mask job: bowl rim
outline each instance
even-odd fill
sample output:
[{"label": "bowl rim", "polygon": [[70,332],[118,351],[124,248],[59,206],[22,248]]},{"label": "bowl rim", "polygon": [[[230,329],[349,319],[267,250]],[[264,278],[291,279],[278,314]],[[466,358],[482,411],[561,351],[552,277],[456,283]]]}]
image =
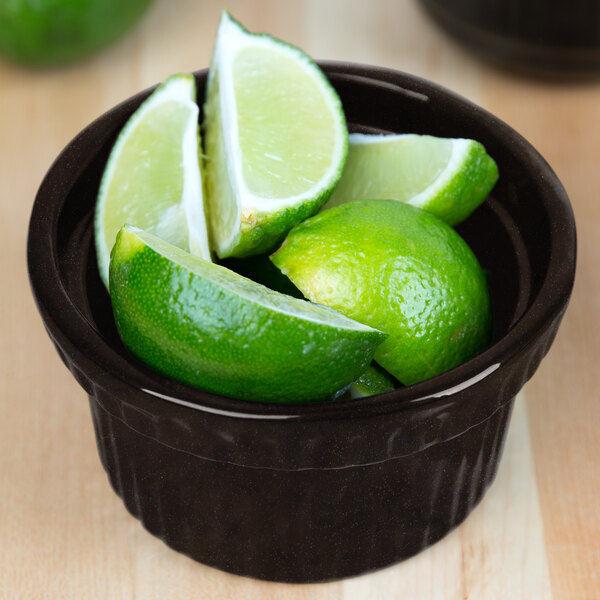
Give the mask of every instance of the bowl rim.
[{"label": "bowl rim", "polygon": [[[411,96],[420,95],[427,101],[440,98],[452,106],[467,111],[498,139],[526,158],[528,169],[538,171],[537,183],[544,197],[553,201],[546,203],[550,233],[550,253],[547,274],[537,295],[517,322],[500,338],[480,353],[454,368],[417,384],[375,396],[333,403],[263,403],[227,397],[197,389],[153,372],[151,377],[112,348],[82,313],[68,294],[59,275],[59,258],[54,237],[63,201],[81,174],[95,157],[99,127],[107,130],[113,119],[128,115],[156,86],[147,89],[123,101],[94,120],[69,142],[54,161],[40,185],[31,213],[27,246],[27,263],[32,292],[49,334],[56,344],[88,374],[96,385],[108,389],[121,388],[120,398],[132,404],[141,405],[139,398],[151,396],[193,409],[227,416],[258,419],[343,419],[419,408],[423,404],[441,400],[445,403],[493,373],[523,348],[530,346],[565,309],[574,283],[576,255],[576,234],[574,216],[566,191],[548,163],[522,136],[501,120],[472,102],[440,85],[417,76],[389,68],[335,61],[319,61],[319,65],[331,81],[346,78],[377,86],[391,87]],[[206,77],[208,68],[193,72],[198,82]],[[65,181],[64,166],[69,168],[69,177]]]}]

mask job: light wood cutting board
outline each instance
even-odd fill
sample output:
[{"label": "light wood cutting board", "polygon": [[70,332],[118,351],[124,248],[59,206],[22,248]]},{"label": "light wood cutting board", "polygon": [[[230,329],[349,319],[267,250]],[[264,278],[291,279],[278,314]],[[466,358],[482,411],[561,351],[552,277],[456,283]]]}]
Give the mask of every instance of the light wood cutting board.
[{"label": "light wood cutting board", "polygon": [[600,598],[600,470],[598,366],[600,338],[600,280],[597,251],[600,228],[600,82],[594,81],[569,85],[530,81],[487,66],[454,44],[431,23],[411,0],[294,0],[289,2],[232,0],[226,7],[252,30],[265,30],[300,46],[316,58],[377,64],[412,72],[445,85],[497,114],[529,139],[552,164],[571,195],[579,231],[578,279],[572,302],[554,346],[534,378],[517,399],[504,454],[495,484],[465,523],[439,543],[411,560],[362,577],[321,585],[289,585],[266,583],[229,575],[201,565],[165,547],[130,516],[111,489],[98,460],[86,396],[59,361],[37,315],[28,287],[24,255],[28,217],[38,184],[57,153],[82,127],[119,101],[177,71],[191,71],[208,66],[221,4],[213,1],[157,0],[139,26],[126,38],[98,57],[63,69],[35,71],[0,62],[0,272],[3,276],[0,306],[0,599],[237,599],[510,600]]}]

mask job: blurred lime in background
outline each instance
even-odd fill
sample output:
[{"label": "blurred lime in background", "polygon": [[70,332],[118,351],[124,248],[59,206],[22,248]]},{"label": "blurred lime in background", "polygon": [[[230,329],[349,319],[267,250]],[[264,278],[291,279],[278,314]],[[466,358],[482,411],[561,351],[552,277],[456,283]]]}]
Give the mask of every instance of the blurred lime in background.
[{"label": "blurred lime in background", "polygon": [[0,0],[0,54],[13,60],[24,64],[42,66],[61,64],[81,59],[108,45],[126,32],[139,18],[152,0]]}]

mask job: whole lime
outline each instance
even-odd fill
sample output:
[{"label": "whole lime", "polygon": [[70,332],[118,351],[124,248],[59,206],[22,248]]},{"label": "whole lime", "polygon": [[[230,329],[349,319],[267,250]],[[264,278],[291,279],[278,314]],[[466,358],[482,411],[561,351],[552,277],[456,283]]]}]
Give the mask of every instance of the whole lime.
[{"label": "whole lime", "polygon": [[109,44],[121,36],[137,21],[152,0],[1,0],[0,5],[0,54],[20,63],[42,66],[64,63],[82,58]]},{"label": "whole lime", "polygon": [[482,350],[490,342],[492,319],[490,296],[485,275],[471,249],[455,230],[435,216],[420,209],[391,200],[368,200],[345,204],[327,210],[297,225],[288,235],[281,248],[271,257],[274,263],[311,301],[333,308],[348,317],[390,334],[373,355],[376,361],[405,385],[416,383],[452,368]]}]

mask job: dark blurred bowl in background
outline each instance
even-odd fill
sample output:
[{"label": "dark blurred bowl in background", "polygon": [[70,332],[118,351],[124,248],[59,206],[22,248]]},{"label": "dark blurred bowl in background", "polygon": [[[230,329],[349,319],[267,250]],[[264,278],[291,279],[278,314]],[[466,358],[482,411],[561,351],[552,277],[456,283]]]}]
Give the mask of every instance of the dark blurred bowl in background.
[{"label": "dark blurred bowl in background", "polygon": [[600,2],[596,0],[419,0],[429,15],[448,32],[479,56],[524,72],[546,76],[564,78],[577,78],[600,74]]}]

